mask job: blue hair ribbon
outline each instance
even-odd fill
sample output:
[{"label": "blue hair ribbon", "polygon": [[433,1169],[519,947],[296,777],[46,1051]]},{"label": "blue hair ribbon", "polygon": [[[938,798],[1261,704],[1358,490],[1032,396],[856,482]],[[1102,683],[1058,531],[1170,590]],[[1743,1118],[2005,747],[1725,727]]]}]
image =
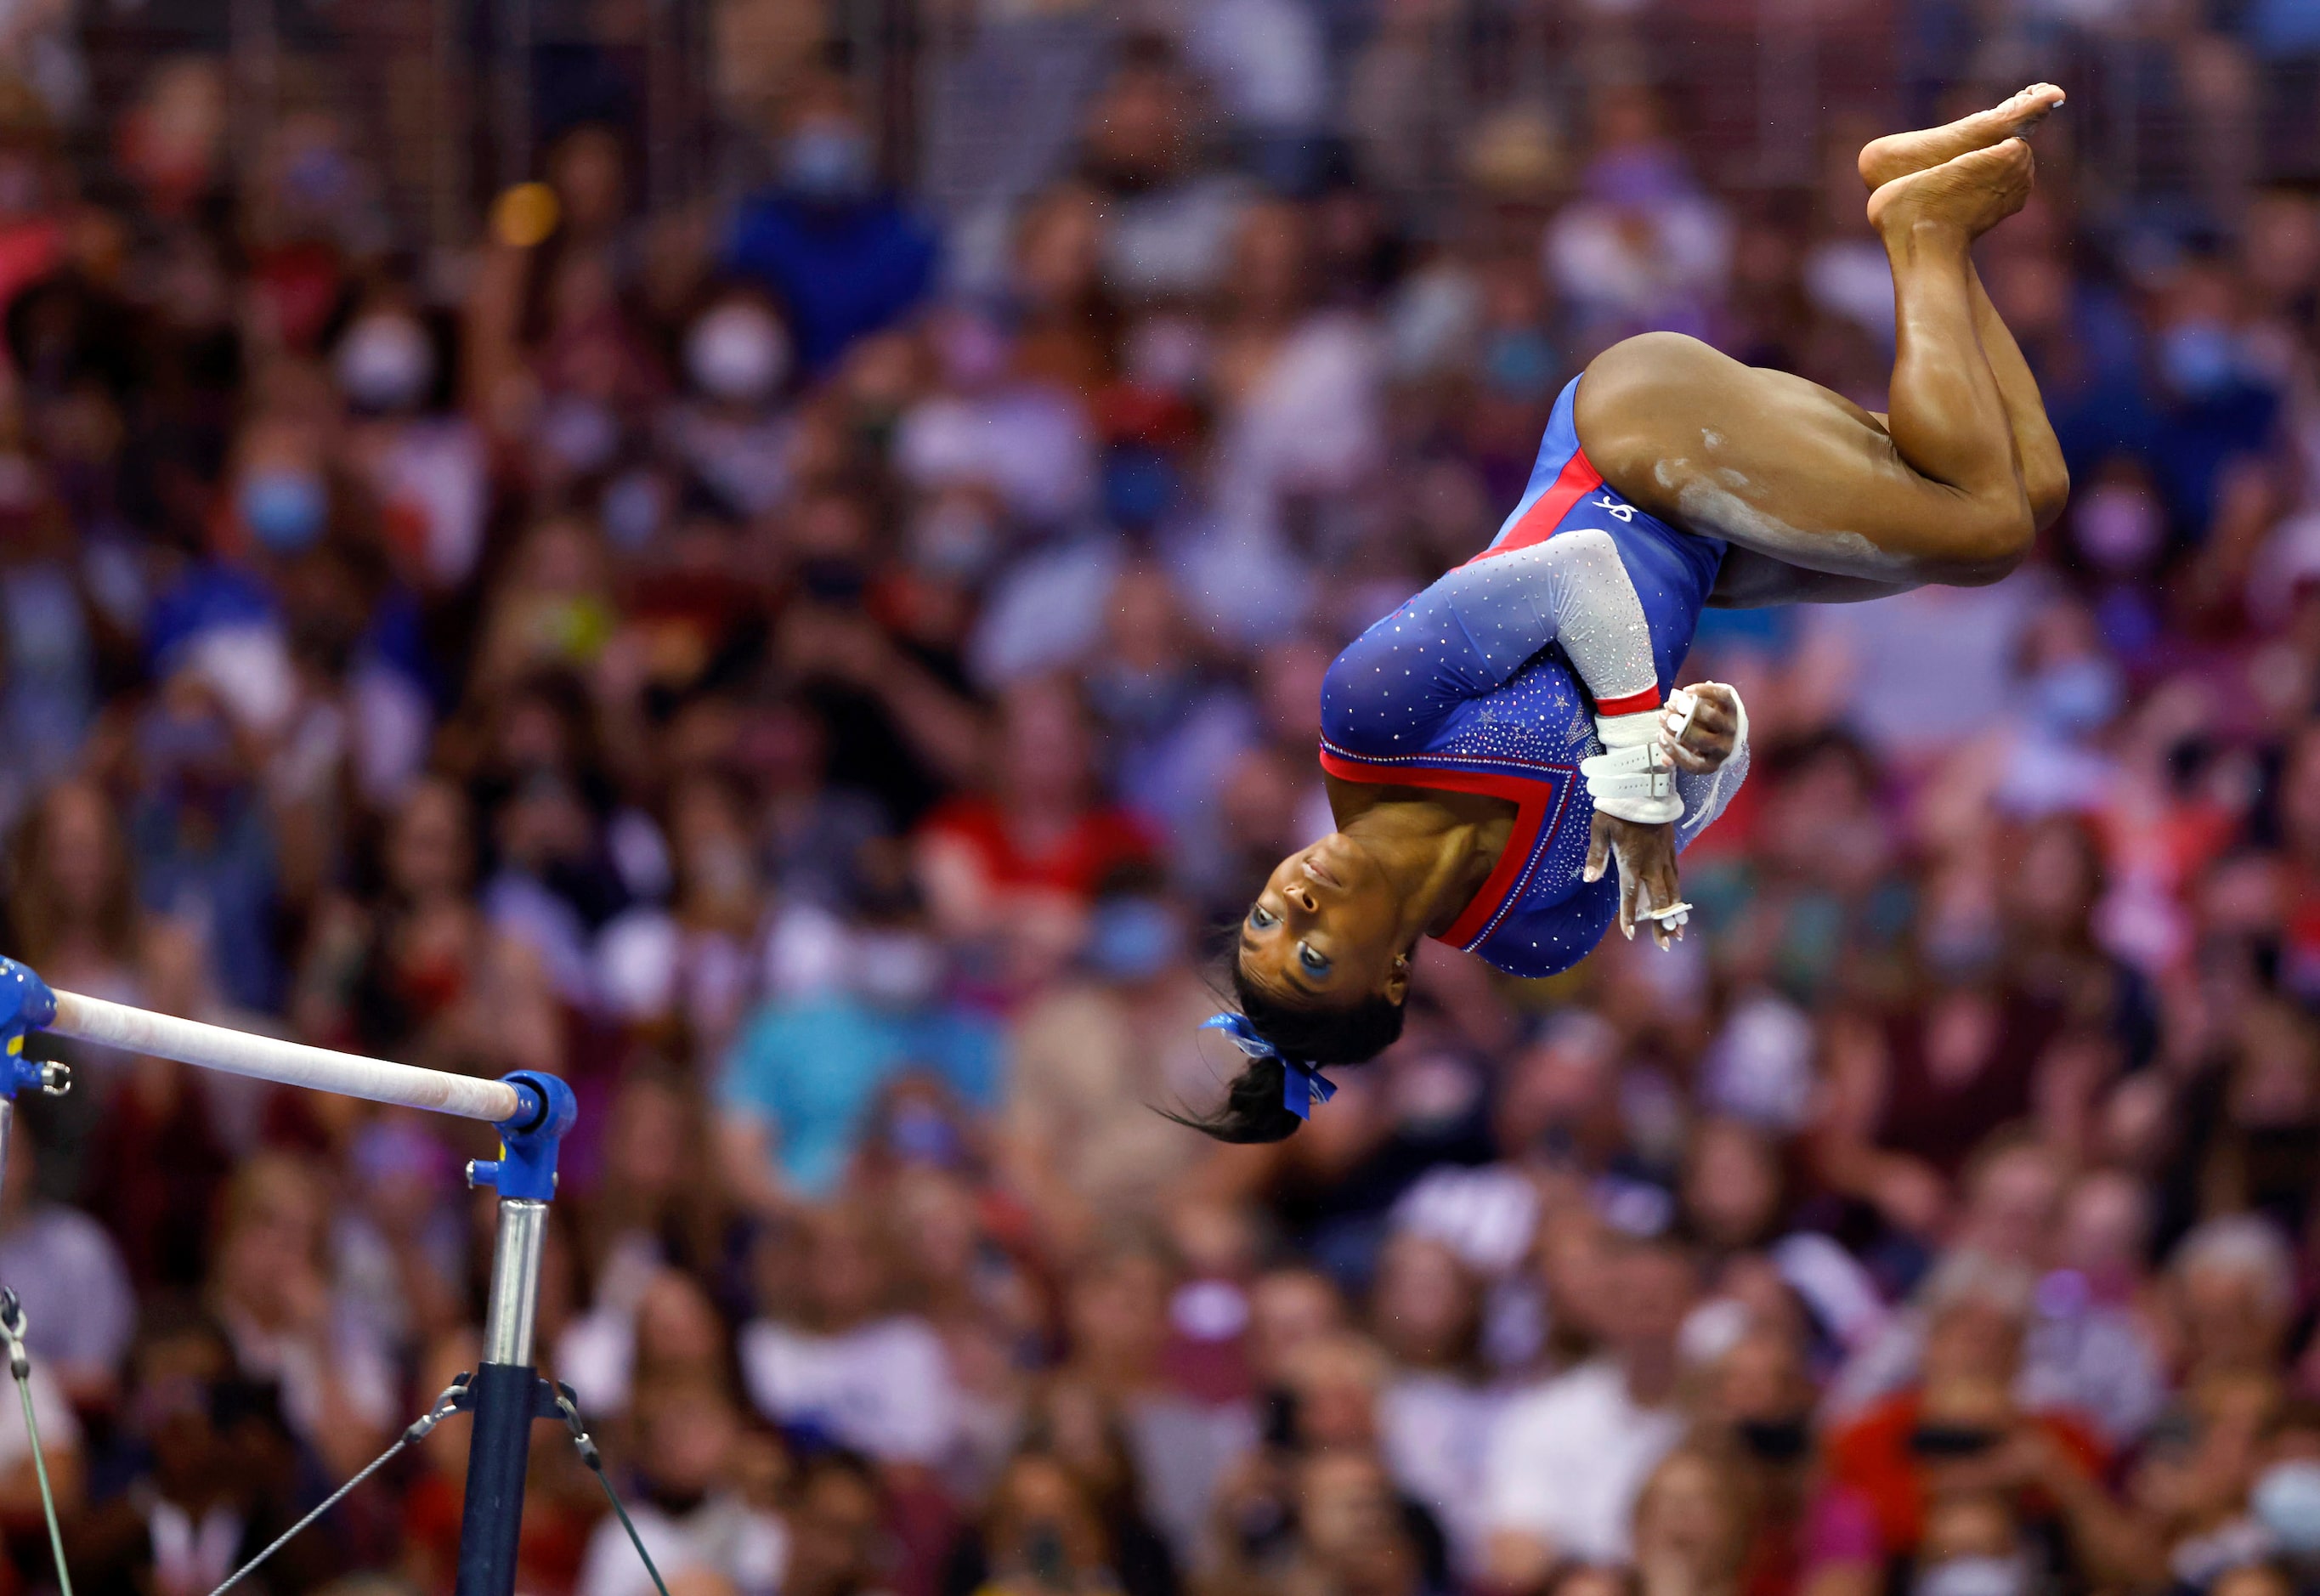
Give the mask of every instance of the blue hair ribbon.
[{"label": "blue hair ribbon", "polygon": [[1315,1102],[1328,1102],[1338,1089],[1316,1066],[1283,1056],[1276,1047],[1259,1034],[1246,1015],[1227,1011],[1210,1017],[1199,1029],[1221,1030],[1237,1048],[1251,1058],[1273,1058],[1284,1066],[1284,1107],[1300,1120],[1309,1120]]}]

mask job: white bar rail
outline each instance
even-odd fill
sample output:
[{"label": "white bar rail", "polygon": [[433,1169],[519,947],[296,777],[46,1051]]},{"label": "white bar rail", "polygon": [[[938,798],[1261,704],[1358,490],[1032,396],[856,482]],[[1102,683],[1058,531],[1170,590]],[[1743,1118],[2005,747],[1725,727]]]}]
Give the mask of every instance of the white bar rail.
[{"label": "white bar rail", "polygon": [[185,1020],[59,990],[55,992],[56,1015],[43,1029],[62,1036],[249,1077],[487,1121],[505,1121],[521,1111],[524,1102],[514,1087],[503,1081],[470,1077],[358,1056]]}]

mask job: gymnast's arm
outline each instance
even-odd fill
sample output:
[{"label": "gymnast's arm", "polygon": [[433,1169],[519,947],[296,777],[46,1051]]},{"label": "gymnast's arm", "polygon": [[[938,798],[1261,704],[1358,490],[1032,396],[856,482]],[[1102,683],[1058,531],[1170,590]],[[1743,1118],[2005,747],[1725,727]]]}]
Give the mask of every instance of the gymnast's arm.
[{"label": "gymnast's arm", "polygon": [[1735,689],[1719,683],[1700,683],[1671,696],[1671,712],[1684,694],[1690,694],[1699,703],[1675,747],[1675,786],[1685,812],[1675,823],[1675,845],[1679,853],[1719,817],[1745,781],[1751,759],[1745,707]]},{"label": "gymnast's arm", "polygon": [[1667,708],[1657,716],[1662,755],[1673,777],[1673,793],[1681,808],[1672,824],[1637,824],[1608,812],[1599,797],[1581,879],[1597,881],[1616,858],[1620,889],[1618,924],[1629,938],[1638,920],[1650,920],[1653,939],[1665,949],[1688,917],[1657,913],[1681,906],[1676,855],[1720,815],[1745,779],[1749,761],[1746,714],[1736,690],[1722,684],[1701,683],[1671,695]]},{"label": "gymnast's arm", "polygon": [[1630,706],[1657,708],[1658,694],[1650,634],[1643,606],[1609,533],[1597,529],[1572,529],[1527,549],[1478,559],[1446,575],[1424,595],[1445,604],[1472,655],[1447,662],[1463,675],[1469,695],[1502,685],[1548,643],[1557,643],[1603,713],[1620,713]]},{"label": "gymnast's arm", "polygon": [[1327,735],[1358,748],[1381,732],[1389,737],[1421,731],[1459,705],[1504,685],[1545,647],[1556,642],[1602,712],[1655,710],[1659,692],[1643,606],[1609,532],[1576,528],[1524,549],[1482,558],[1451,571],[1357,639],[1332,666],[1323,693]]}]

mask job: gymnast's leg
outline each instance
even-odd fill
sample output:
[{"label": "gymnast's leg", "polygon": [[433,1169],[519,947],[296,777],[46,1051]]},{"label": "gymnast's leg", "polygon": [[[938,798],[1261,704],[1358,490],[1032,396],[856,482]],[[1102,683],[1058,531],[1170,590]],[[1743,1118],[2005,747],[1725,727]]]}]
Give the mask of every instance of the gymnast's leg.
[{"label": "gymnast's leg", "polygon": [[[1894,268],[1899,339],[1890,415],[1882,418],[1791,375],[1747,368],[1694,340],[1663,334],[1628,340],[1597,358],[1579,393],[1578,426],[1583,447],[1615,490],[1672,521],[1785,564],[1837,579],[1827,596],[1850,596],[1927,582],[1994,581],[2018,562],[2062,486],[2035,390],[2007,337],[2008,383],[2003,386],[1982,342],[1980,321],[1997,322],[1972,277],[1970,244],[2026,200],[2034,168],[2027,144],[2011,136],[1883,182],[1869,207]],[[2025,480],[2041,484],[2035,507]]]},{"label": "gymnast's leg", "polygon": [[[2042,532],[2060,515],[2068,497],[2069,473],[2029,367],[2011,332],[1998,314],[1970,258],[1967,267],[1968,290],[1976,331],[2005,404],[2035,525]],[[1857,166],[1865,186],[1873,192],[1890,181],[2028,132],[2064,102],[2063,91],[2052,84],[2032,85],[1999,105],[1937,128],[1890,135],[1871,141],[1861,153]]]}]

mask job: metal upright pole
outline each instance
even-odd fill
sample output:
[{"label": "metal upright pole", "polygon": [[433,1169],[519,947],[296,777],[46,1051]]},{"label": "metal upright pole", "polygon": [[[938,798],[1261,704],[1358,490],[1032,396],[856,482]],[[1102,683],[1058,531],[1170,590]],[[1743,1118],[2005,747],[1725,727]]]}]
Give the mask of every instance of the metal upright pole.
[{"label": "metal upright pole", "polygon": [[575,1104],[569,1089],[557,1077],[527,1073],[507,1077],[512,1084],[531,1089],[538,1111],[527,1125],[503,1124],[502,1158],[469,1165],[470,1183],[493,1186],[501,1193],[481,1364],[468,1388],[472,1420],[456,1596],[512,1596],[514,1588],[531,1424],[535,1419],[554,1416],[553,1390],[534,1371],[534,1343],[542,1256],[558,1141],[574,1119]]}]

